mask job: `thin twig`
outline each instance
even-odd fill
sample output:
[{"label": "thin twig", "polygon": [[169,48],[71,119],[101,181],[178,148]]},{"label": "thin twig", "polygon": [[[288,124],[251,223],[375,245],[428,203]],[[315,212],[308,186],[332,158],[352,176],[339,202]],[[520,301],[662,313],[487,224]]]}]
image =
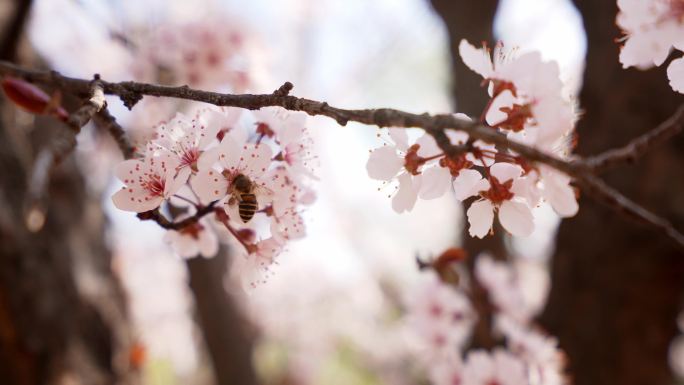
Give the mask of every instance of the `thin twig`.
[{"label": "thin twig", "polygon": [[206,206],[199,208],[195,214],[178,222],[173,222],[168,219],[157,209],[137,214],[137,217],[142,220],[153,220],[161,227],[168,230],[180,230],[196,223],[203,217],[213,212],[217,202],[215,201]]},{"label": "thin twig", "polygon": [[75,148],[77,143],[76,136],[96,112],[105,106],[104,92],[96,79],[92,84],[91,97],[78,109],[70,115],[66,121],[69,130],[65,129],[61,130],[56,138],[47,146],[40,151],[34,162],[30,176],[28,193],[25,202],[25,209],[26,223],[29,230],[34,231],[40,230],[43,226],[46,207],[47,189],[51,171],[65,159]]},{"label": "thin twig", "polygon": [[642,206],[632,201],[597,177],[593,175],[586,175],[579,181],[586,192],[590,194],[598,201],[610,207],[614,210],[637,221],[647,224],[661,230],[681,246],[684,247],[684,235],[674,228],[672,224],[668,221],[647,210]]},{"label": "thin twig", "polygon": [[[344,109],[331,106],[326,103],[288,95],[293,86],[288,82],[271,94],[224,94],[192,89],[187,86],[173,87],[134,82],[109,82],[97,80],[104,93],[119,96],[127,107],[131,108],[145,96],[170,97],[203,102],[220,106],[228,106],[256,110],[264,107],[277,106],[293,111],[302,111],[313,116],[319,115],[330,117],[343,127],[350,121],[381,127],[421,128],[435,139],[438,145],[447,156],[459,155],[469,150],[468,145],[452,145],[444,131],[448,129],[460,130],[469,134],[471,139],[479,139],[513,151],[529,161],[546,164],[576,179],[579,184],[587,188],[588,192],[616,212],[625,213],[666,233],[672,239],[684,248],[684,236],[668,222],[628,199],[596,177],[593,171],[638,158],[653,146],[658,144],[680,131],[684,114],[681,109],[669,120],[657,128],[635,139],[624,148],[608,151],[591,158],[589,163],[583,159],[565,160],[532,147],[509,139],[505,135],[490,127],[477,122],[460,119],[451,114],[415,114],[388,108],[372,109]],[[89,93],[93,82],[83,79],[70,78],[53,71],[37,71],[24,68],[8,62],[0,61],[0,75],[8,75],[21,78],[27,81],[54,86],[66,92],[81,95]],[[163,228],[180,228],[155,212],[144,213],[141,219],[155,219]]]},{"label": "thin twig", "polygon": [[97,126],[104,130],[107,130],[116,142],[125,160],[133,157],[135,153],[135,148],[128,139],[126,132],[117,122],[115,117],[111,115],[106,106],[93,116],[93,120]]},{"label": "thin twig", "polygon": [[674,136],[680,133],[684,128],[684,105],[679,107],[677,111],[672,116],[657,127],[634,139],[624,146],[619,148],[609,150],[595,156],[589,157],[585,159],[587,165],[593,172],[601,172],[625,163],[634,163],[651,149],[665,142]]}]

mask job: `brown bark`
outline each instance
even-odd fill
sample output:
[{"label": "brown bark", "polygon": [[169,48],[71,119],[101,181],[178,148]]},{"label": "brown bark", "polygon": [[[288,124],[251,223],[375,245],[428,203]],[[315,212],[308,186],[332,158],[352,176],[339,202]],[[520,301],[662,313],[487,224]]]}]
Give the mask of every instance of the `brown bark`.
[{"label": "brown bark", "polygon": [[455,110],[471,116],[479,116],[483,110],[487,101],[487,94],[481,86],[481,78],[465,66],[461,60],[458,51],[458,46],[461,39],[466,39],[473,44],[478,45],[483,42],[491,43],[494,39],[493,34],[493,23],[499,0],[464,1],[442,0],[431,0],[434,8],[444,21],[448,29],[452,62],[452,94],[454,98]]},{"label": "brown bark", "polygon": [[187,264],[190,277],[190,286],[194,296],[198,319],[212,363],[217,384],[222,385],[238,384],[247,385],[258,384],[252,363],[252,344],[255,334],[242,314],[239,304],[231,294],[227,292],[224,279],[227,273],[228,257],[226,250],[222,250],[216,257],[207,259],[200,257],[188,260]]},{"label": "brown bark", "polygon": [[[123,293],[112,271],[110,255],[104,241],[104,218],[98,197],[89,196],[84,178],[72,158],[50,172],[50,178],[36,197],[35,180],[31,181],[33,167],[42,152],[57,140],[64,140],[65,127],[53,119],[37,117],[34,124],[21,124],[15,118],[16,108],[5,105],[4,100],[0,102],[0,250],[0,383],[26,385],[58,383],[69,380],[73,383],[94,384],[135,383],[136,377],[127,367],[127,345],[130,341]],[[30,0],[17,0],[5,26],[0,44],[0,58],[13,61],[16,57],[31,4]],[[39,220],[27,226],[26,217],[34,203],[47,210],[42,226]]]},{"label": "brown bark", "polygon": [[[588,199],[581,199],[579,215],[564,221],[560,227],[552,269],[552,287],[546,310],[540,320],[549,331],[559,337],[561,346],[568,354],[570,372],[578,385],[616,383],[624,385],[672,383],[667,361],[668,345],[677,332],[675,319],[680,309],[684,279],[684,254],[661,233],[625,220]],[[578,151],[583,154],[596,153],[609,147],[621,144],[655,126],[673,113],[684,100],[668,86],[664,67],[643,72],[634,69],[623,70],[618,61],[618,45],[614,41],[621,35],[614,23],[617,10],[616,1],[577,0],[576,4],[582,13],[588,40],[588,48],[584,86],[580,96],[581,106],[586,111],[578,125],[580,141]],[[681,167],[684,162],[684,138],[680,135],[649,154],[636,165],[618,169],[607,175],[607,182],[661,215],[669,217],[679,229],[684,225],[684,180]]]},{"label": "brown bark", "polygon": [[[4,119],[0,127],[0,273],[0,384],[51,384],[68,377],[80,383],[97,384],[112,384],[121,379],[125,370],[125,341],[128,333],[122,292],[112,271],[110,256],[104,241],[104,219],[98,200],[88,196],[84,179],[72,159],[53,170],[46,192],[49,198],[44,201],[47,209],[44,225],[36,232],[29,231],[26,224],[26,204],[29,193],[29,174],[36,154],[61,131],[52,119],[38,118],[34,127],[20,126],[14,120]],[[14,111],[2,105],[5,118]]]}]

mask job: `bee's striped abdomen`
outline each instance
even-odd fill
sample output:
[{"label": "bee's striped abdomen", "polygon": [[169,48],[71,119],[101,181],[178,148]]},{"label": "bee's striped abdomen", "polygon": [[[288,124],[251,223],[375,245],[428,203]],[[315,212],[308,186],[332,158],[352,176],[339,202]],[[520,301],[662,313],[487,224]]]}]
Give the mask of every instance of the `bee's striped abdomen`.
[{"label": "bee's striped abdomen", "polygon": [[258,206],[255,194],[249,193],[240,194],[240,200],[238,208],[240,217],[244,223],[249,222],[255,214],[258,208]]}]

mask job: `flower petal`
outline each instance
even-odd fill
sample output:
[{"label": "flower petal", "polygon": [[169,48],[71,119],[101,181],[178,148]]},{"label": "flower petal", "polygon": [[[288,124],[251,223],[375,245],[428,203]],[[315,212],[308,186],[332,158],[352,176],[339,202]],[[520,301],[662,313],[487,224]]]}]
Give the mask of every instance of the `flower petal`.
[{"label": "flower petal", "polygon": [[396,146],[400,151],[404,151],[408,150],[409,145],[408,144],[408,135],[405,129],[393,128],[389,128],[389,134],[392,139],[396,145]]},{"label": "flower petal", "polygon": [[493,66],[489,52],[485,48],[479,49],[476,48],[464,39],[459,43],[459,53],[465,65],[478,74],[485,78],[489,78],[493,72]]},{"label": "flower petal", "polygon": [[435,140],[430,134],[425,134],[419,138],[415,143],[420,146],[418,150],[417,155],[421,157],[430,157],[438,154],[442,152]]},{"label": "flower petal", "polygon": [[133,187],[123,187],[112,196],[112,201],[117,208],[121,210],[133,212],[146,212],[155,209],[161,205],[163,198],[159,196],[152,196],[145,190]]},{"label": "flower petal", "polygon": [[200,199],[201,203],[206,205],[213,201],[221,199],[228,194],[229,183],[225,177],[215,170],[211,169],[207,170],[202,170],[190,178],[190,183],[193,189]]},{"label": "flower petal", "polygon": [[506,230],[513,235],[518,236],[529,236],[534,230],[534,224],[533,215],[529,207],[526,203],[512,200],[504,201],[499,208],[499,221]]},{"label": "flower petal", "polygon": [[483,238],[488,234],[493,224],[494,212],[494,208],[491,202],[487,200],[481,200],[472,203],[467,212],[468,221],[470,225],[469,234],[474,237]]},{"label": "flower petal", "polygon": [[668,67],[667,72],[669,82],[673,90],[680,93],[684,93],[684,58],[680,58],[672,61]]},{"label": "flower petal", "polygon": [[456,200],[462,201],[476,194],[480,191],[475,191],[476,186],[482,179],[483,181],[482,175],[478,171],[470,169],[466,169],[460,171],[458,176],[454,179],[453,184]]},{"label": "flower petal", "polygon": [[420,180],[419,177],[411,177],[408,173],[404,173],[399,176],[399,188],[396,194],[392,200],[392,207],[397,213],[401,213],[405,211],[410,211],[414,207],[417,197],[417,191],[420,184]]},{"label": "flower petal", "polygon": [[520,166],[510,163],[500,162],[495,164],[490,167],[490,174],[496,178],[499,182],[504,183],[509,180],[520,177],[523,171],[523,170]]},{"label": "flower petal", "polygon": [[450,171],[446,168],[438,166],[427,168],[422,174],[421,183],[419,194],[420,198],[428,200],[441,197],[447,190],[450,184],[452,177]]},{"label": "flower petal", "polygon": [[384,146],[372,151],[366,166],[368,174],[372,179],[383,180],[387,181],[395,177],[404,164],[404,159],[398,156],[394,146]]}]

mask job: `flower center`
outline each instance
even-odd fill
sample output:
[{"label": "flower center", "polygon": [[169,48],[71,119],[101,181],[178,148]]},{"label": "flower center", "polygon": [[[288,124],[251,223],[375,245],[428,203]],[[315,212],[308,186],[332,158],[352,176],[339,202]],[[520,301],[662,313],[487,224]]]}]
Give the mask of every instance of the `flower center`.
[{"label": "flower center", "polygon": [[507,114],[507,118],[500,123],[496,124],[496,127],[503,129],[510,130],[514,132],[519,132],[523,130],[526,123],[533,118],[531,106],[528,102],[528,104],[514,104],[510,107],[501,107],[499,110]]},{"label": "flower center", "polygon": [[199,158],[199,151],[197,147],[193,147],[182,151],[181,158],[181,162],[177,169],[187,166],[191,168],[196,171],[197,169],[197,162]]},{"label": "flower center", "polygon": [[419,144],[415,144],[410,146],[405,156],[405,162],[404,166],[407,171],[413,175],[419,175],[420,173],[419,168],[428,160],[416,154],[421,146]]},{"label": "flower center", "polygon": [[489,177],[490,186],[491,186],[489,190],[481,193],[482,196],[487,199],[496,204],[508,200],[512,199],[514,195],[510,190],[514,181],[511,179],[503,183],[499,182],[498,179],[493,176]]},{"label": "flower center", "polygon": [[181,234],[192,237],[192,238],[196,240],[199,239],[199,233],[205,228],[200,223],[196,223],[191,225],[187,226],[180,230]]},{"label": "flower center", "polygon": [[165,180],[158,175],[154,174],[150,174],[147,176],[147,180],[141,182],[141,187],[150,192],[151,196],[163,196],[165,188]]},{"label": "flower center", "polygon": [[458,176],[460,171],[464,169],[472,167],[473,163],[466,159],[466,154],[461,154],[454,157],[449,157],[445,156],[439,160],[439,165],[449,169],[452,176]]}]

